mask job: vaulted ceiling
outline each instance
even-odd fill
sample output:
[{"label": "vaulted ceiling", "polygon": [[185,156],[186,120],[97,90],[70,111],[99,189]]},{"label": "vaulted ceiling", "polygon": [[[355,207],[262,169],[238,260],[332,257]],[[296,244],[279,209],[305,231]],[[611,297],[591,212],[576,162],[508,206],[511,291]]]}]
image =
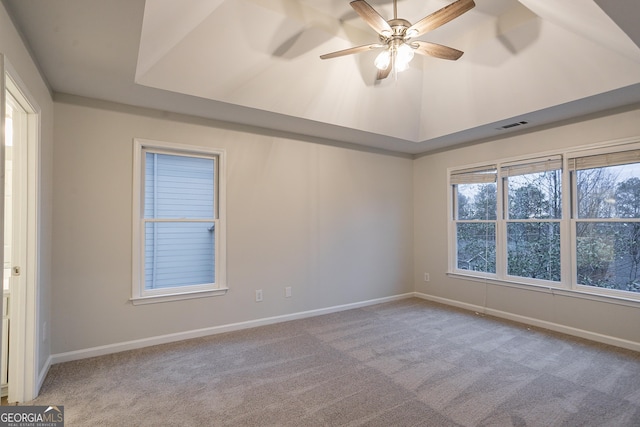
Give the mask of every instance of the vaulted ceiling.
[{"label": "vaulted ceiling", "polygon": [[[402,153],[416,154],[578,118],[585,115],[640,103],[640,1],[628,0],[475,0],[477,7],[419,39],[451,46],[466,53],[457,62],[416,56],[407,71],[377,82],[372,52],[320,61],[320,54],[378,41],[376,35],[343,0],[3,0],[33,53],[53,91],[215,119],[300,136],[316,142],[338,141]],[[399,0],[398,15],[412,23],[448,4],[450,0]],[[367,0],[386,19],[393,17],[392,0]],[[528,123],[505,130],[503,126],[521,122]]]}]

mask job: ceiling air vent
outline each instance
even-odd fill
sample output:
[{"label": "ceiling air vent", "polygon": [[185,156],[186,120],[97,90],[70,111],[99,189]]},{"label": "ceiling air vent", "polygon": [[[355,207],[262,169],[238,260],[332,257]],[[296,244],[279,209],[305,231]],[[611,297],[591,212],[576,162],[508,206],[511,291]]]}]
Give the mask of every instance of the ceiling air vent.
[{"label": "ceiling air vent", "polygon": [[498,130],[504,130],[512,128],[519,126],[528,124],[528,122],[526,121],[518,121],[520,122],[516,122],[499,127]]}]

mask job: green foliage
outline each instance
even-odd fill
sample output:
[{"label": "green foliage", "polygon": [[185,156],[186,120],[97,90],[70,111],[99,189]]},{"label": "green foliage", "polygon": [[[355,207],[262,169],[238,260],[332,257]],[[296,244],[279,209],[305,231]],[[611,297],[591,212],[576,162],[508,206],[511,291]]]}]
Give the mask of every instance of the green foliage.
[{"label": "green foliage", "polygon": [[508,210],[510,221],[507,225],[507,274],[514,276],[555,281],[560,281],[560,229],[558,221],[522,222],[512,222],[516,220],[549,219],[561,219],[561,187],[560,171],[554,170],[509,177],[508,182],[509,187]]},{"label": "green foliage", "polygon": [[463,220],[477,220],[477,223],[459,223],[457,227],[457,265],[459,269],[492,273],[496,273],[496,256],[495,247],[496,243],[495,226],[497,199],[497,188],[495,182],[485,184],[464,184],[459,186],[457,194],[457,218]]},{"label": "green foliage", "polygon": [[457,265],[459,269],[495,273],[496,271],[495,232],[495,223],[484,222],[482,223],[462,223],[457,225]]},{"label": "green foliage", "polygon": [[[640,292],[640,278],[638,274],[640,267],[640,223],[633,221],[623,222],[577,222],[577,266],[578,282],[584,285],[635,292]],[[640,179],[633,177],[617,183],[615,177],[602,172],[607,168],[601,168],[598,172],[580,176],[582,186],[592,190],[593,194],[582,194],[583,205],[589,207],[588,217],[603,218],[624,218],[635,219],[640,217]],[[595,179],[601,182],[588,182]]]},{"label": "green foliage", "polygon": [[528,222],[524,223],[512,223],[507,225],[508,245],[508,275],[555,281],[560,281],[560,228],[558,222]]}]

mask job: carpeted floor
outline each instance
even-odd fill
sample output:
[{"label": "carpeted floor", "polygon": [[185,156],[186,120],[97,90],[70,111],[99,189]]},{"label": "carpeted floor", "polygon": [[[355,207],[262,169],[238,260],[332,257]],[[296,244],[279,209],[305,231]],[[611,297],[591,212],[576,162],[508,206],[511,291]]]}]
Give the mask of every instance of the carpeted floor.
[{"label": "carpeted floor", "polygon": [[64,405],[67,426],[483,426],[640,426],[640,354],[471,313],[417,299],[410,299],[343,312],[52,366],[38,399],[30,403],[40,405]]}]

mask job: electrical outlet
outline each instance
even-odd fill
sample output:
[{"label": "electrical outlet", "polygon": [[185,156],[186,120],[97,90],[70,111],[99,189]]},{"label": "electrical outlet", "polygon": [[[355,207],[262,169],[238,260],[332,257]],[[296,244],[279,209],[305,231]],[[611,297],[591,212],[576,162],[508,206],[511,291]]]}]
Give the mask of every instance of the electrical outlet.
[{"label": "electrical outlet", "polygon": [[262,290],[256,290],[255,293],[255,300],[256,302],[260,302],[263,301],[263,294]]},{"label": "electrical outlet", "polygon": [[424,280],[425,282],[429,282],[430,281],[430,277],[429,273],[424,273]]},{"label": "electrical outlet", "polygon": [[286,298],[290,298],[292,295],[292,287],[288,286],[290,287],[285,287],[285,296]]}]

